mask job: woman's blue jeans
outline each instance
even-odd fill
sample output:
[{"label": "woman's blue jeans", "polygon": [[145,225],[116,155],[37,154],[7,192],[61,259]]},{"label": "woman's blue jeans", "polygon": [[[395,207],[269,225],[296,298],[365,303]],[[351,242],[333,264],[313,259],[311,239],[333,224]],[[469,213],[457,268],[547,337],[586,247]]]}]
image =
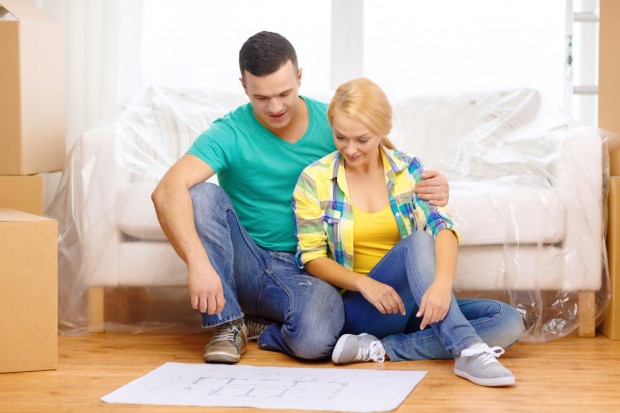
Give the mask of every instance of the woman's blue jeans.
[{"label": "woman's blue jeans", "polygon": [[358,292],[346,292],[343,297],[345,313],[345,322],[344,333],[359,334],[365,332],[379,337],[391,361],[426,359],[444,359],[456,357],[465,349],[476,343],[484,342],[491,346],[508,347],[518,340],[524,330],[523,319],[514,308],[502,302],[490,300],[457,299],[453,296],[447,316],[440,322],[434,323],[423,330],[419,328],[421,319],[415,316],[424,293],[433,282],[435,273],[434,239],[426,232],[418,231],[397,243],[367,275],[376,280],[391,286],[396,290],[405,304],[406,315],[396,314],[382,314]]},{"label": "woman's blue jeans", "polygon": [[203,327],[210,327],[241,318],[245,314],[263,316],[275,321],[259,338],[258,345],[263,349],[278,351],[304,359],[321,359],[331,354],[344,323],[344,312],[341,296],[335,287],[300,270],[294,261],[294,253],[271,251],[258,247],[241,225],[228,196],[219,186],[209,183],[203,183],[190,188],[196,228],[211,262],[221,279],[226,303],[223,311],[215,315],[202,314]]}]

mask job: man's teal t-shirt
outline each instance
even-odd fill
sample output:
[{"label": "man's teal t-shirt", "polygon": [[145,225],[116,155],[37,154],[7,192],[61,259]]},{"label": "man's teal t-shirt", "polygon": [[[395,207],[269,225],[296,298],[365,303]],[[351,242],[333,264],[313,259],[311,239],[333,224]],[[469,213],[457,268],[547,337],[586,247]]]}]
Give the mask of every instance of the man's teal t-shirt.
[{"label": "man's teal t-shirt", "polygon": [[249,103],[239,107],[213,123],[208,130],[201,134],[187,152],[205,161],[217,174],[220,186],[226,191],[230,198],[242,225],[260,247],[270,250],[295,252],[297,241],[294,232],[294,218],[291,206],[292,193],[302,170],[308,165],[335,150],[332,134],[326,116],[327,104],[303,96],[308,108],[309,126],[302,138],[292,144],[285,141],[275,135],[258,122]]}]

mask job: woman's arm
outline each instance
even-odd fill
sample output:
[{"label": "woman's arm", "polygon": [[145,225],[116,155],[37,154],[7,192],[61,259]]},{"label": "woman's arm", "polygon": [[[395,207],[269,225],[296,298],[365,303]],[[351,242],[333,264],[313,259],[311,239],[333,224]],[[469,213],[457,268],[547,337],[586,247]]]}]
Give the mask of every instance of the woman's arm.
[{"label": "woman's arm", "polygon": [[351,291],[356,291],[361,293],[365,299],[375,306],[382,314],[395,314],[400,312],[403,316],[406,313],[403,301],[395,290],[391,286],[377,281],[365,275],[348,270],[330,258],[322,257],[310,261],[305,264],[306,271],[312,275],[338,287]]},{"label": "woman's arm", "polygon": [[443,320],[447,314],[450,306],[452,295],[452,288],[456,271],[457,253],[457,239],[452,230],[442,230],[435,236],[435,250],[436,264],[435,279],[423,296],[416,317],[423,317],[420,327],[422,330],[429,324]]},{"label": "woman's arm", "polygon": [[298,259],[308,273],[338,287],[353,291],[358,291],[383,314],[405,313],[404,305],[401,298],[392,287],[374,280],[366,276],[349,270],[332,259],[328,257],[328,237],[325,231],[324,214],[321,204],[319,193],[324,190],[317,186],[318,180],[312,176],[312,166],[302,172],[293,193],[292,207],[295,214],[296,234],[298,241]]}]

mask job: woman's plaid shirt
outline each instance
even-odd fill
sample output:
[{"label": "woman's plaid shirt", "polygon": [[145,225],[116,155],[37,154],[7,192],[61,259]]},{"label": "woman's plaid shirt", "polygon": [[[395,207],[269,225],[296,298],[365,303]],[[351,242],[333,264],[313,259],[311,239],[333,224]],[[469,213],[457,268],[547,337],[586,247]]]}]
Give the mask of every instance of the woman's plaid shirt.
[{"label": "woman's plaid shirt", "polygon": [[[293,193],[292,206],[295,214],[296,234],[298,241],[296,260],[301,269],[307,262],[320,257],[330,257],[348,269],[353,269],[353,220],[354,216],[350,201],[343,160],[338,152],[334,152],[304,168]],[[444,229],[453,230],[458,240],[459,236],[452,219],[445,208],[432,206],[426,201],[420,200],[413,191],[415,183],[422,180],[421,175],[424,170],[419,160],[400,151],[381,148],[386,183],[389,195],[389,202],[397,224],[401,239],[418,230],[423,230],[434,236]]]}]

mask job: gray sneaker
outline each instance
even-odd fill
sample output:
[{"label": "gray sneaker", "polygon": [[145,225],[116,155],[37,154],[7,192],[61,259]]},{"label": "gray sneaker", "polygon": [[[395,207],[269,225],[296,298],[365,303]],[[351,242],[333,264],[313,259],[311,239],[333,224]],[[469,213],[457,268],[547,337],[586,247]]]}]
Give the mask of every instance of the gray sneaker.
[{"label": "gray sneaker", "polygon": [[385,358],[385,351],[379,339],[367,333],[363,333],[359,335],[346,334],[341,336],[337,342],[332,354],[332,361],[337,364],[343,364],[355,362],[364,362],[369,361],[380,362],[384,362]]},{"label": "gray sneaker", "polygon": [[263,317],[259,316],[250,316],[246,315],[244,318],[248,333],[247,336],[248,340],[252,341],[258,340],[259,337],[273,322]]},{"label": "gray sneaker", "polygon": [[204,348],[204,358],[207,363],[237,363],[240,359],[241,355],[246,353],[247,337],[247,329],[242,318],[228,323],[217,326],[214,335],[211,340]]},{"label": "gray sneaker", "polygon": [[504,350],[500,347],[496,347],[490,348],[486,343],[478,343],[462,351],[459,357],[455,358],[455,365],[454,370],[456,375],[479,385],[492,387],[499,386],[507,386],[515,383],[515,378],[513,374],[498,361],[495,359],[504,354]]}]

